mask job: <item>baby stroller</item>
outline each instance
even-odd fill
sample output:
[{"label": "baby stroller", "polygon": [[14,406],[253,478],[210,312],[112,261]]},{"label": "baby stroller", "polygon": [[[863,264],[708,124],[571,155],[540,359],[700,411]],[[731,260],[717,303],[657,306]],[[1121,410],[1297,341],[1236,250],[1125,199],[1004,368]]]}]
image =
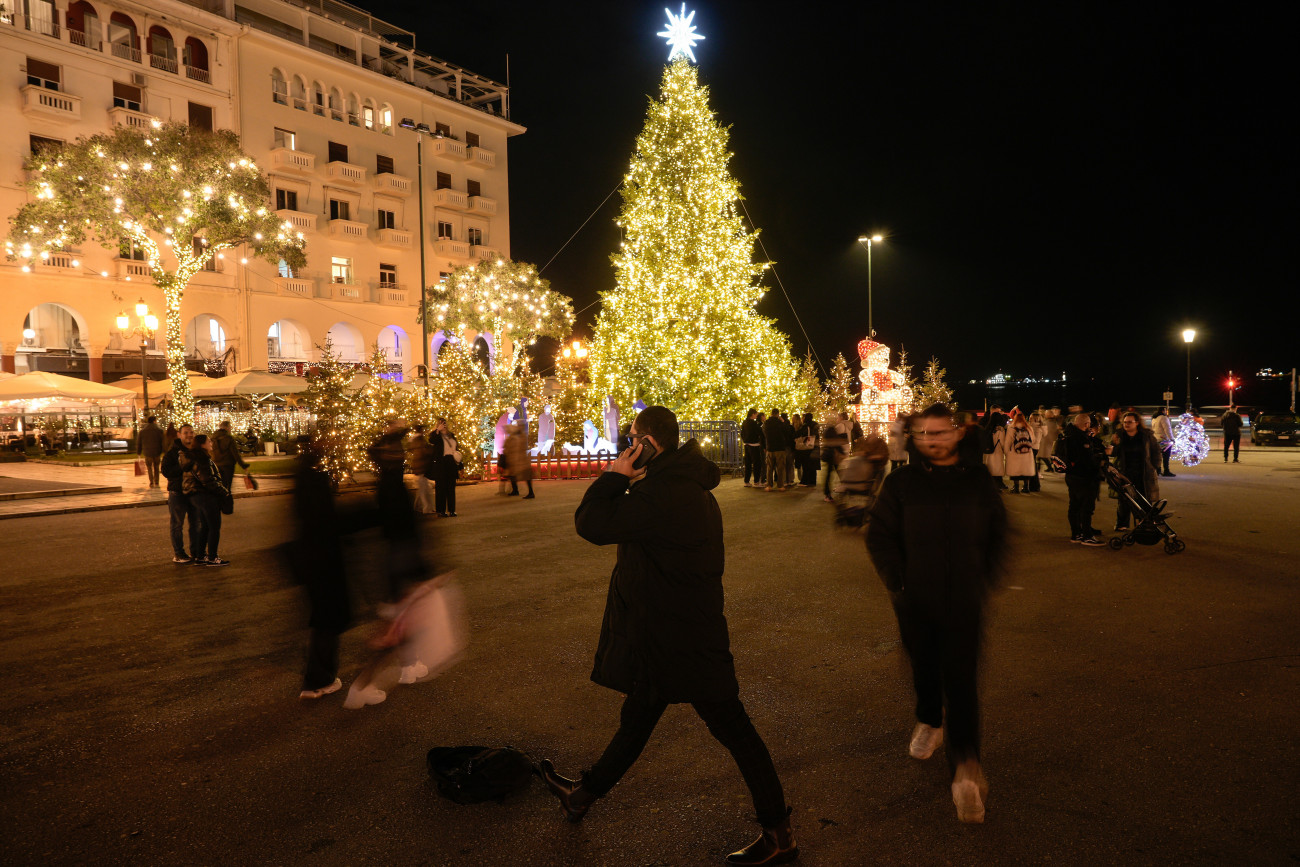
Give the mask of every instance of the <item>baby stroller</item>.
[{"label": "baby stroller", "polygon": [[1101,468],[1107,483],[1122,498],[1128,502],[1134,516],[1134,526],[1131,531],[1111,538],[1108,543],[1111,549],[1119,550],[1129,544],[1154,545],[1163,542],[1165,553],[1172,555],[1182,552],[1186,546],[1166,522],[1164,512],[1167,501],[1163,499],[1153,504],[1115,467],[1108,462]]},{"label": "baby stroller", "polygon": [[840,464],[838,481],[834,488],[835,521],[837,526],[858,529],[866,523],[884,475],[884,461],[872,460],[858,454],[846,459]]}]

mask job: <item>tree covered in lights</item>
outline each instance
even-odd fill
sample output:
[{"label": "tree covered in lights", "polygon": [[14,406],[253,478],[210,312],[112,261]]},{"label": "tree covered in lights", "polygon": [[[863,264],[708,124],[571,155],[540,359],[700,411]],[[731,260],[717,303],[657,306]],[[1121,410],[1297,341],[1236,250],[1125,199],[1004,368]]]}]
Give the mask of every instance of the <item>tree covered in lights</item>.
[{"label": "tree covered in lights", "polygon": [[591,392],[588,375],[589,368],[585,358],[557,358],[555,372],[558,388],[550,398],[555,422],[555,436],[556,448],[565,443],[581,444],[584,440],[583,421],[587,419],[594,420],[601,417],[600,398]]},{"label": "tree covered in lights", "polygon": [[591,383],[598,395],[612,394],[621,406],[629,407],[637,398],[674,409],[681,419],[740,419],[749,406],[793,406],[797,401],[797,367],[788,339],[754,308],[765,292],[757,282],[768,265],[752,261],[755,235],[746,229],[738,213],[739,185],[729,172],[728,130],[717,123],[695,69],[680,55],[665,68],[659,99],[652,99],[622,190],[623,205],[617,223],[624,229],[624,241],[614,257],[615,289],[602,294],[602,306],[595,324],[590,357]]},{"label": "tree covered in lights", "polygon": [[951,409],[956,409],[956,404],[953,393],[945,381],[946,369],[941,366],[937,357],[932,357],[927,363],[921,382],[914,389],[914,410],[921,411],[937,404],[947,405]]},{"label": "tree covered in lights", "polygon": [[468,330],[491,333],[498,349],[508,337],[516,348],[512,359],[494,359],[495,366],[513,375],[524,353],[523,348],[533,343],[539,335],[564,339],[572,330],[574,320],[571,299],[551,289],[548,281],[540,277],[533,265],[499,259],[456,268],[441,284],[427,288],[425,309],[419,314],[427,318],[431,331],[441,329],[450,337],[460,338]]},{"label": "tree covered in lights", "polygon": [[340,353],[334,350],[331,339],[327,338],[324,346],[320,347],[321,362],[309,373],[307,389],[300,398],[310,408],[316,417],[316,436],[319,441],[322,456],[321,467],[336,485],[350,474],[354,468],[349,461],[349,430],[351,414],[356,400],[349,387],[356,372],[353,366],[342,362]]},{"label": "tree covered in lights", "polygon": [[383,349],[377,344],[372,346],[368,362],[369,381],[353,396],[347,419],[342,449],[347,466],[352,470],[363,469],[376,470],[366,451],[381,435],[390,416],[406,417],[412,405],[411,394],[403,390],[397,381],[388,377],[388,361]]},{"label": "tree covered in lights", "polygon": [[[482,467],[482,457],[488,434],[484,427],[494,404],[487,374],[474,356],[468,342],[458,338],[444,344],[439,352],[437,368],[431,370],[427,414],[420,418],[430,428],[437,417],[445,417],[449,429],[456,438],[462,455],[465,476],[477,475]],[[497,416],[490,416],[493,423]]]},{"label": "tree covered in lights", "polygon": [[193,421],[193,401],[185,366],[185,350],[181,303],[189,280],[222,251],[246,245],[254,256],[300,268],[305,264],[304,237],[270,210],[270,190],[256,163],[241,151],[238,136],[230,130],[208,131],[177,122],[157,123],[149,130],[122,127],[56,149],[39,151],[27,160],[29,200],[10,220],[11,233],[6,245],[10,258],[38,259],[54,252],[72,252],[91,235],[109,250],[131,245],[141,250],[155,284],[163,290],[166,306],[166,359],[173,392],[173,417],[178,422]]},{"label": "tree covered in lights", "polygon": [[1171,457],[1189,467],[1195,466],[1206,459],[1209,454],[1209,443],[1202,423],[1190,413],[1183,413],[1173,426],[1173,442]]},{"label": "tree covered in lights", "polygon": [[833,361],[829,379],[826,386],[823,398],[823,403],[828,411],[839,414],[847,411],[849,406],[853,401],[854,385],[854,377],[843,354],[839,352]]},{"label": "tree covered in lights", "polygon": [[810,346],[800,367],[797,383],[797,390],[799,402],[794,408],[813,414],[815,420],[820,424],[827,411],[827,406],[822,384],[817,372]]}]

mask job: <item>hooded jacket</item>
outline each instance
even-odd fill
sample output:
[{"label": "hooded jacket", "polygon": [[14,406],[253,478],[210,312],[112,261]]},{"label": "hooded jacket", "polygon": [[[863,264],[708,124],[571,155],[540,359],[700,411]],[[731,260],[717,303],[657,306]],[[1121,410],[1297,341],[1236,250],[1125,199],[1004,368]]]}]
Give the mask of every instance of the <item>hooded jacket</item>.
[{"label": "hooded jacket", "polygon": [[724,549],[721,513],[712,492],[722,478],[718,466],[704,457],[695,439],[675,450],[661,455],[648,464],[645,478],[629,488],[629,478],[617,472],[605,472],[591,484],[574,516],[579,536],[597,545],[617,544],[617,560],[611,579],[592,676],[595,683],[622,692],[673,703],[723,700],[739,696],[724,609]]}]

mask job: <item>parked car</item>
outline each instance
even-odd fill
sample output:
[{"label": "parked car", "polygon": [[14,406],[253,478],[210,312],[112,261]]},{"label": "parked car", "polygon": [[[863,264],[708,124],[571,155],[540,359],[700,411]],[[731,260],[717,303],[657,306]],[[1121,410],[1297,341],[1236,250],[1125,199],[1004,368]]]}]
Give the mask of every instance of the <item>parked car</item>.
[{"label": "parked car", "polygon": [[1261,412],[1257,415],[1251,428],[1251,442],[1256,445],[1287,445],[1300,444],[1300,417],[1289,411],[1281,412]]}]

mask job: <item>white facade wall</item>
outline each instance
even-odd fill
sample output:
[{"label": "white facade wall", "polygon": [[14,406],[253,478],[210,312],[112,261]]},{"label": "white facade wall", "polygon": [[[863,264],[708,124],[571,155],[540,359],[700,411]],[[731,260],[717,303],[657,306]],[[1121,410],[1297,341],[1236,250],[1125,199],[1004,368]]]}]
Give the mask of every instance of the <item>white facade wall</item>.
[{"label": "white facade wall", "polygon": [[[409,376],[422,357],[416,312],[420,294],[417,138],[422,138],[427,280],[477,259],[509,255],[507,137],[524,131],[504,118],[392,76],[396,73],[445,93],[451,87],[414,72],[415,62],[363,28],[349,27],[278,0],[214,0],[213,13],[182,3],[158,0],[145,7],[121,1],[94,3],[101,38],[70,33],[68,23],[87,20],[61,0],[49,13],[17,11],[12,24],[0,24],[0,114],[12,120],[0,126],[0,212],[7,220],[25,201],[22,164],[34,136],[66,141],[108,130],[112,124],[190,118],[190,103],[213,109],[214,126],[232,128],[269,180],[273,201],[280,190],[283,216],[299,225],[308,239],[306,268],[288,278],[276,266],[233,251],[189,284],[183,304],[188,350],[205,358],[225,358],[234,369],[303,367],[316,361],[327,334],[349,360],[363,361],[376,341]],[[109,381],[140,370],[137,340],[118,335],[114,318],[141,298],[161,316],[164,298],[137,266],[90,242],[68,259],[23,273],[20,263],[0,262],[0,358],[4,370],[49,369]],[[176,72],[152,58],[150,27],[165,26],[178,46]],[[58,90],[27,86],[28,57],[60,67]],[[109,43],[124,32],[108,25],[115,12],[132,17],[139,35],[139,55]],[[113,107],[113,82],[137,84],[144,77],[141,111]],[[188,37],[203,40],[209,74],[185,67],[180,47]],[[423,136],[397,126],[404,117],[449,133]],[[161,335],[149,370],[163,372]],[[349,57],[324,53],[331,45],[354,49]],[[380,211],[391,213],[391,228],[380,228]],[[381,156],[391,160],[392,172],[379,172]],[[38,332],[32,340],[22,336],[25,323]]]}]

